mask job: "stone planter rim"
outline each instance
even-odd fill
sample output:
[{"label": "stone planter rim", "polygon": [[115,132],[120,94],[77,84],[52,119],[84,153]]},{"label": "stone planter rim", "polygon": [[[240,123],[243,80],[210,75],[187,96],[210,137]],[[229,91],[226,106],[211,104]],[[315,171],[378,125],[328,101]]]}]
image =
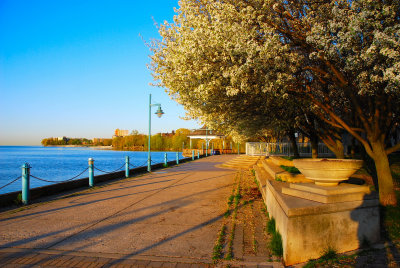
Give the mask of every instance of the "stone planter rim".
[{"label": "stone planter rim", "polygon": [[336,186],[340,182],[346,180],[360,168],[361,168],[364,160],[353,159],[319,158],[315,159],[311,158],[304,159],[294,159],[293,163],[300,171],[305,177],[314,181],[316,185],[327,186]]}]

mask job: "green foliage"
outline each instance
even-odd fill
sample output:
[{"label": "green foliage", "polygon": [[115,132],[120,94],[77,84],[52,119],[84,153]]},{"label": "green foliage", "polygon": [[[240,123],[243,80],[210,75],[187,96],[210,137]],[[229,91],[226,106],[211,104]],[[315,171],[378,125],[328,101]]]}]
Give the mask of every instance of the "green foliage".
[{"label": "green foliage", "polygon": [[228,205],[230,206],[232,204],[235,197],[233,194],[229,196],[228,201]]},{"label": "green foliage", "polygon": [[266,231],[272,236],[269,246],[273,254],[277,256],[282,256],[283,253],[282,240],[281,234],[276,229],[276,223],[274,218],[271,218],[267,223]]},{"label": "green foliage", "polygon": [[288,166],[280,165],[281,168],[290,173],[295,174],[300,174],[300,172],[296,167]]},{"label": "green foliage", "polygon": [[332,260],[336,258],[337,258],[338,255],[336,250],[334,248],[330,247],[328,247],[328,248],[324,250],[323,254],[320,258],[320,259],[325,260]]},{"label": "green foliage", "polygon": [[277,256],[282,256],[283,254],[282,239],[281,234],[277,231],[272,234],[272,238],[270,242],[270,247],[273,254]]},{"label": "green foliage", "polygon": [[215,260],[221,259],[222,257],[222,253],[223,245],[225,237],[226,231],[226,225],[223,225],[219,233],[218,239],[217,240],[213,249],[212,259]]},{"label": "green foliage", "polygon": [[275,224],[275,220],[276,219],[272,218],[268,221],[267,226],[267,231],[270,235],[271,234],[275,233],[276,228]]},{"label": "green foliage", "polygon": [[17,197],[14,201],[14,203],[18,205],[22,204],[22,195],[20,192],[17,196]]},{"label": "green foliage", "polygon": [[276,176],[275,180],[278,181],[283,181],[281,177],[280,176]]}]

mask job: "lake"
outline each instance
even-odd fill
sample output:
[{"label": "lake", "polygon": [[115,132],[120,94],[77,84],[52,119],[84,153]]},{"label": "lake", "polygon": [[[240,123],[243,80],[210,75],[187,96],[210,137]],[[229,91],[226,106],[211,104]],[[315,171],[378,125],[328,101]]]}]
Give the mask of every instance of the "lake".
[{"label": "lake", "polygon": [[[129,156],[131,164],[137,166],[147,165],[147,152],[101,150],[91,147],[54,147],[32,146],[0,146],[0,188],[9,182],[21,176],[21,168],[24,163],[29,163],[31,167],[31,174],[35,176],[46,180],[63,181],[72,178],[80,173],[88,167],[88,158],[93,158],[95,167],[107,172],[113,171],[120,168],[125,162],[125,156]],[[21,179],[4,188],[0,189],[0,194],[21,190]],[[151,155],[153,163],[159,163],[164,161],[164,152],[152,152]],[[51,183],[40,181],[31,177],[31,188],[38,187],[51,184]],[[176,152],[167,152],[168,161],[176,160]],[[94,176],[105,174],[95,169]],[[87,171],[77,178],[89,177]],[[179,153],[179,159],[183,158],[181,153]]]}]

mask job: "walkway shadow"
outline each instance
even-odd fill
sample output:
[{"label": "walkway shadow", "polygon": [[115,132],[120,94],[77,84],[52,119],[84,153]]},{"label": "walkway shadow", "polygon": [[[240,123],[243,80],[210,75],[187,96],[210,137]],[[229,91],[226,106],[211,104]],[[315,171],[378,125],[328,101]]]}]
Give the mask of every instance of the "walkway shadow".
[{"label": "walkway shadow", "polygon": [[[189,182],[167,186],[165,187],[153,189],[145,191],[138,192],[130,194],[114,196],[112,197],[100,199],[95,200],[82,203],[78,203],[73,205],[67,206],[60,208],[50,209],[42,211],[26,214],[11,217],[3,219],[0,219],[0,223],[2,222],[9,221],[15,219],[22,218],[30,216],[36,216],[57,211],[69,209],[92,204],[109,200],[116,199],[129,196],[133,196],[139,194],[153,192],[166,189],[173,187],[183,186],[184,185],[193,184],[198,182],[210,180],[219,178],[224,176],[215,176],[213,177],[207,178]],[[122,189],[115,189],[111,190],[105,190],[108,191],[113,191],[124,190]],[[73,204],[77,199],[75,199],[69,204]],[[96,192],[95,192],[87,194],[93,195],[97,193]],[[85,192],[84,196],[87,196]],[[168,180],[166,181],[170,181],[172,180]],[[100,192],[101,193],[105,191]],[[143,183],[142,186],[144,185]],[[131,187],[126,187],[129,188]]]},{"label": "walkway shadow", "polygon": [[[79,231],[65,237],[60,240],[55,241],[51,241],[38,247],[44,249],[48,249],[57,245],[70,238],[88,230],[101,222],[117,215],[121,217],[128,215],[132,215],[132,213],[138,212],[159,207],[172,206],[182,208],[194,202],[187,199],[197,195],[201,195],[210,192],[219,190],[223,188],[230,187],[232,186],[232,184],[228,184],[223,186],[187,195],[167,201],[159,203],[149,206],[121,213],[122,211],[127,209],[136,203],[132,204],[100,221],[93,222],[85,224],[81,224],[72,227],[59,230],[22,239],[3,244],[0,246],[4,248],[13,247],[22,247],[27,244],[32,242],[71,231],[72,229],[84,227],[83,229]],[[161,210],[154,213],[149,214],[118,223],[111,226],[98,228],[94,228],[94,232],[90,231],[92,234],[86,236],[87,239],[95,236],[109,232],[124,226],[140,222],[153,217],[169,212],[171,210],[167,209],[165,210]]]}]

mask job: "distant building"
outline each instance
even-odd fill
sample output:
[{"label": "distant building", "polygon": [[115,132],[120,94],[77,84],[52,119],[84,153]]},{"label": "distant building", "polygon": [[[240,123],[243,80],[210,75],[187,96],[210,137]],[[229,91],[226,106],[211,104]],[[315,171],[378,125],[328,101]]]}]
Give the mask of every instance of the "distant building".
[{"label": "distant building", "polygon": [[166,132],[168,133],[161,133],[162,138],[163,137],[167,137],[174,136],[175,135],[175,131],[173,129],[171,133]]},{"label": "distant building", "polygon": [[204,125],[202,128],[191,131],[191,132],[188,136],[191,140],[194,139],[212,140],[213,139],[221,139],[225,138],[225,135],[216,132],[216,131],[209,129],[207,129]]},{"label": "distant building", "polygon": [[118,137],[124,137],[129,135],[129,130],[124,130],[116,129],[115,131],[115,135],[113,136]]}]

